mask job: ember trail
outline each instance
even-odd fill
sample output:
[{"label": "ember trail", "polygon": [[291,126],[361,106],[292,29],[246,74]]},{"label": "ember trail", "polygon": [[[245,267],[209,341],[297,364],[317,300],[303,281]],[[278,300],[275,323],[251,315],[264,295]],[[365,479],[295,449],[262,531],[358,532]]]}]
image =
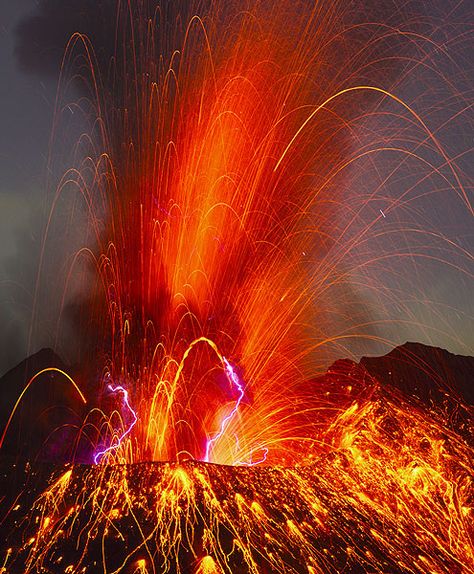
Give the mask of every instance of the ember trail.
[{"label": "ember trail", "polygon": [[[411,202],[427,180],[472,214],[470,199],[457,166],[419,110],[397,94],[395,78],[417,72],[407,67],[406,30],[389,24],[355,23],[345,3],[246,3],[206,2],[189,5],[133,0],[115,5],[112,54],[79,31],[69,39],[63,63],[55,128],[60,129],[71,74],[81,86],[80,104],[92,127],[75,147],[76,164],[62,177],[55,191],[40,263],[39,285],[57,202],[67,189],[85,206],[88,232],[84,247],[72,257],[64,289],[64,302],[77,277],[85,294],[75,326],[82,336],[76,377],[61,371],[66,385],[87,402],[86,415],[74,436],[71,464],[52,468],[15,465],[14,471],[24,487],[3,517],[11,535],[1,568],[7,572],[201,573],[300,572],[474,573],[472,530],[474,458],[470,433],[457,424],[459,412],[472,417],[472,409],[454,392],[443,391],[443,403],[427,405],[383,384],[354,362],[317,378],[329,356],[345,357],[351,341],[372,340],[391,348],[391,341],[376,334],[377,323],[361,307],[350,273],[374,270],[362,287],[372,290],[389,314],[397,304],[412,322],[403,281],[389,288],[384,267],[428,259],[425,242],[438,240],[435,260],[449,265],[454,242],[428,228]],[[377,201],[393,180],[401,190],[381,207]],[[425,46],[426,38],[413,32],[415,47]],[[456,266],[461,277],[469,275],[467,263]],[[39,372],[30,385],[43,383]]]}]

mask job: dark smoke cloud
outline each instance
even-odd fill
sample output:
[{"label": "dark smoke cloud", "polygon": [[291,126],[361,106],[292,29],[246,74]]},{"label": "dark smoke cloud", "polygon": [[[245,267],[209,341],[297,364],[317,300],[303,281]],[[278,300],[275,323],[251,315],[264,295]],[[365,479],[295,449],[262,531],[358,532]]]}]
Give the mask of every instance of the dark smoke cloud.
[{"label": "dark smoke cloud", "polygon": [[57,76],[67,43],[73,34],[77,32],[87,35],[93,44],[98,55],[104,59],[113,54],[114,46],[114,14],[116,2],[112,0],[41,0],[33,12],[18,25],[16,32],[16,55],[20,68],[25,71],[43,76]]},{"label": "dark smoke cloud", "polygon": [[[57,76],[67,42],[76,31],[85,34],[90,40],[100,64],[106,65],[115,53],[115,46],[118,0],[39,0],[34,11],[19,24],[16,33],[16,54],[20,67],[25,71],[36,74]],[[379,22],[389,26],[396,26],[403,23],[407,29],[422,28],[428,26],[436,19],[445,16],[448,11],[452,17],[463,16],[463,3],[458,3],[449,10],[441,4],[430,3],[428,16],[426,3],[421,0],[401,3],[395,0],[387,0],[383,2],[376,0],[353,0],[334,7],[342,24],[356,24],[364,22]],[[205,13],[212,3],[210,0],[202,1],[141,2],[137,3],[147,6],[148,14],[152,15],[157,5],[167,21],[177,17],[183,22],[193,13]],[[268,19],[272,17],[273,2],[265,1],[260,3],[263,11],[267,11]],[[233,4],[229,1],[229,8],[245,10],[245,2]],[[299,4],[309,10],[315,3],[311,0],[304,0]],[[176,40],[172,31],[170,37]],[[225,8],[221,17],[225,18]]]}]

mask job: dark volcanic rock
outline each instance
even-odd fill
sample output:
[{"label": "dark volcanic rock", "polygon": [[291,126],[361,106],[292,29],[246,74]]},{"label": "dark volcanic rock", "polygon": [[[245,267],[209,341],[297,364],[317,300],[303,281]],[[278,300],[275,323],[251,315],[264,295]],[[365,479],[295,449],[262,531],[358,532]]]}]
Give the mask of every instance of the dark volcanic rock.
[{"label": "dark volcanic rock", "polygon": [[405,398],[441,413],[449,422],[449,426],[473,442],[474,434],[473,408],[474,404],[474,357],[456,355],[442,349],[412,342],[408,342],[382,357],[363,357],[359,364],[386,389],[394,388],[399,390]]},{"label": "dark volcanic rock", "polygon": [[373,376],[383,382],[399,389],[406,395],[414,396],[427,403],[432,400],[440,400],[446,395],[457,398],[470,405],[474,405],[474,357],[456,355],[442,349],[412,342],[408,342],[396,348],[386,355],[381,357],[363,357],[359,363]]},{"label": "dark volcanic rock", "polygon": [[[335,481],[334,471],[343,472],[345,454],[337,454],[312,465],[298,468],[232,467],[197,462],[175,463],[143,463],[131,465],[87,466],[10,465],[0,461],[0,486],[7,496],[8,514],[2,518],[0,551],[7,556],[8,573],[24,574],[26,564],[29,572],[49,574],[79,572],[93,574],[100,572],[133,574],[166,572],[172,574],[214,574],[224,571],[216,563],[232,574],[269,573],[342,573],[363,574],[378,571],[393,574],[425,574],[432,560],[443,574],[461,574],[467,572],[447,548],[440,554],[435,540],[417,532],[412,538],[410,515],[374,510],[377,506],[361,491],[354,494],[349,483]],[[438,533],[440,543],[449,546],[445,530]],[[11,486],[12,476],[22,491],[18,497]],[[354,500],[358,493],[363,501]]]}]

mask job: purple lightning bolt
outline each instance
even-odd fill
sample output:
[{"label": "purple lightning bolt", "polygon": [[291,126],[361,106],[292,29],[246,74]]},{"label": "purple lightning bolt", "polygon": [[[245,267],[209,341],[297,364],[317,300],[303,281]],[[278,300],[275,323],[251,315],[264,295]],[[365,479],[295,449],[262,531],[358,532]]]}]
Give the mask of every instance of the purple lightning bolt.
[{"label": "purple lightning bolt", "polygon": [[219,432],[213,437],[207,441],[206,445],[205,462],[209,462],[210,453],[212,448],[216,441],[222,437],[229,423],[236,413],[244,397],[244,387],[233,367],[225,357],[222,358],[225,364],[225,371],[230,382],[237,388],[239,395],[235,405],[231,412],[223,420]]},{"label": "purple lightning bolt", "polygon": [[135,425],[137,421],[137,416],[135,412],[129,404],[128,392],[124,387],[120,386],[113,387],[112,385],[108,385],[109,390],[114,393],[118,391],[123,393],[124,403],[129,410],[133,417],[133,421],[125,432],[118,438],[116,443],[111,445],[103,451],[100,451],[94,455],[94,463],[98,464],[100,460],[106,453],[116,449],[120,446],[124,438],[130,433],[132,429]]}]

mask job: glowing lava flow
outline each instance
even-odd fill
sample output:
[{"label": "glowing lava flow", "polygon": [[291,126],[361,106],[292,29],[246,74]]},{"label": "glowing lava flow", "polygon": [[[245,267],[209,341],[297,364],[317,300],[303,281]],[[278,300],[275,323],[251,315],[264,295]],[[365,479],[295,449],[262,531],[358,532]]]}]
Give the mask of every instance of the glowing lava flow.
[{"label": "glowing lava flow", "polygon": [[244,387],[233,367],[225,357],[223,357],[223,362],[224,360],[226,374],[231,384],[235,385],[239,394],[235,404],[232,410],[222,421],[219,432],[213,437],[207,441],[204,461],[209,463],[211,451],[216,441],[220,439],[224,434],[229,423],[236,414],[245,395]]},{"label": "glowing lava flow", "polygon": [[126,431],[116,439],[116,442],[104,450],[97,452],[94,456],[94,463],[98,464],[104,455],[110,452],[119,448],[123,441],[130,433],[137,422],[138,418],[135,412],[131,406],[129,400],[128,391],[123,387],[119,385],[114,387],[112,385],[108,385],[108,388],[112,393],[119,392],[123,393],[124,403],[132,415],[133,419]]}]

